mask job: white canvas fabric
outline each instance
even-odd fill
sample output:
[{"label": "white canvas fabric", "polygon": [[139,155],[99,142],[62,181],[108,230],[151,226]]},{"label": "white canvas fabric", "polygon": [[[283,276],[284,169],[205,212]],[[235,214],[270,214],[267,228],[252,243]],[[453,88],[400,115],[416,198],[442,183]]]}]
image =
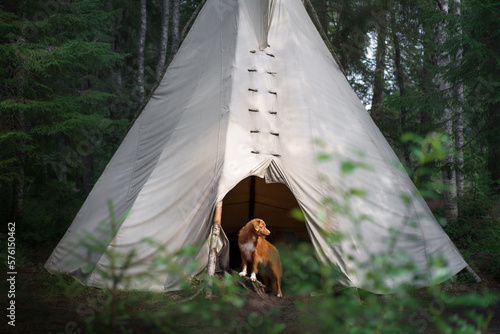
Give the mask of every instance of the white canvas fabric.
[{"label": "white canvas fabric", "polygon": [[[446,261],[448,270],[442,281],[468,266],[437,222],[399,163],[396,156],[345,79],[314,26],[300,0],[208,0],[204,6],[157,89],[108,165],[65,235],[45,265],[50,272],[66,272],[91,286],[108,287],[113,283],[105,269],[118,261],[125,278],[122,288],[165,291],[177,289],[178,276],[160,270],[155,258],[161,245],[166,253],[173,254],[183,247],[196,244],[193,254],[174,257],[174,262],[180,265],[185,276],[196,275],[206,266],[208,258],[208,241],[215,204],[244,179],[253,175],[286,185],[305,214],[307,230],[321,260],[334,264],[343,275],[342,284],[385,293],[368,278],[370,271],[376,271],[374,256],[385,255],[395,263],[407,257],[414,261],[419,279],[411,283],[420,287],[431,284],[433,277],[441,273],[429,263],[438,256]],[[347,205],[345,195],[353,189],[363,190],[366,195],[349,197],[350,213],[328,211],[323,203],[328,197]],[[84,230],[106,244],[108,249],[90,253],[77,244]],[[103,231],[102,222],[110,220],[108,200],[113,202],[116,216],[128,215],[118,226],[114,237]],[[388,274],[383,278],[389,290],[409,281],[410,277]],[[222,232],[218,246],[221,266],[228,264],[228,240]],[[350,175],[343,174],[341,165],[347,161],[354,161],[370,168],[358,168]],[[341,242],[331,243],[325,236],[325,232],[339,232],[346,236]],[[127,263],[108,254],[127,254],[134,252],[133,261]],[[333,158],[319,163],[317,156],[324,149]],[[200,265],[193,267],[185,265],[194,257]]]}]

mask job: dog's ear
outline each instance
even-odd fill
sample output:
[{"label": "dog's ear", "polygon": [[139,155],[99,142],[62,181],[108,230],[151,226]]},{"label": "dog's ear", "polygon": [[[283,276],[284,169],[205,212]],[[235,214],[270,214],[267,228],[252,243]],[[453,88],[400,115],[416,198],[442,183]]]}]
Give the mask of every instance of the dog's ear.
[{"label": "dog's ear", "polygon": [[259,219],[256,219],[252,220],[252,222],[253,225],[255,230],[258,231],[259,231],[261,227],[261,222],[263,222]]},{"label": "dog's ear", "polygon": [[258,219],[253,219],[252,222],[253,226],[256,231],[258,231],[260,227],[260,223]]}]

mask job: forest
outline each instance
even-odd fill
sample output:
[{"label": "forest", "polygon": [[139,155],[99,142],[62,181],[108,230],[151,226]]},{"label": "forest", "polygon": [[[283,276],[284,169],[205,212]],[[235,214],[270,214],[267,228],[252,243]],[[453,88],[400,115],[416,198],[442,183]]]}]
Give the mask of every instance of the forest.
[{"label": "forest", "polygon": [[[2,263],[8,263],[9,226],[15,221],[16,304],[17,308],[16,326],[1,324],[11,332],[76,333],[195,332],[299,333],[312,326],[312,332],[367,333],[403,332],[414,333],[486,333],[490,330],[500,330],[498,299],[500,286],[500,0],[303,0],[304,5],[355,92],[396,153],[445,230],[482,281],[476,284],[469,273],[462,273],[447,285],[416,293],[404,290],[391,299],[369,294],[342,294],[316,302],[308,299],[313,291],[335,277],[324,277],[324,268],[316,264],[296,290],[289,286],[285,293],[301,296],[278,305],[268,302],[263,310],[248,305],[243,295],[250,290],[235,285],[232,275],[217,282],[195,282],[199,285],[214,284],[221,297],[211,302],[178,294],[174,296],[106,291],[79,286],[69,276],[48,274],[42,266],[67,229],[158,83],[206,0],[8,0],[0,2],[0,206]],[[289,269],[301,263],[298,254],[289,252]],[[246,305],[253,311],[249,315],[233,314]],[[422,310],[426,310],[429,320],[414,318]],[[3,281],[1,291],[9,292],[9,282]],[[312,249],[305,246],[297,249],[309,255]],[[325,310],[342,309],[334,317]],[[307,319],[305,324],[295,324],[299,317]]]}]

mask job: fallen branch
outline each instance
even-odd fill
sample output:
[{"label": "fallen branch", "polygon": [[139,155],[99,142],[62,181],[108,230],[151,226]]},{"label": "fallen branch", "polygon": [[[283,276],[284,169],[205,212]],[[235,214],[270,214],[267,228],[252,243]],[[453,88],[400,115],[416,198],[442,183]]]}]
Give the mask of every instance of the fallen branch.
[{"label": "fallen branch", "polygon": [[[249,287],[251,287],[254,292],[256,292],[263,300],[266,296],[265,292],[266,286],[261,282],[257,280],[254,283],[249,276],[244,276],[240,278],[243,280],[238,282],[238,284],[244,288],[249,291],[251,291]],[[232,273],[236,273],[233,269]]]}]

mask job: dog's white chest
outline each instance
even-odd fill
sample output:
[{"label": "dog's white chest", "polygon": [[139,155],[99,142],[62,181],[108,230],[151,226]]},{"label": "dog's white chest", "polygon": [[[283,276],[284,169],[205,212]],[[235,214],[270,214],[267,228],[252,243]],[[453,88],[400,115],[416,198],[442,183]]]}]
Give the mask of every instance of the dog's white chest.
[{"label": "dog's white chest", "polygon": [[251,240],[241,245],[241,251],[244,252],[245,256],[246,256],[247,260],[251,261],[252,259],[252,253],[256,250],[254,242],[254,240]]}]

